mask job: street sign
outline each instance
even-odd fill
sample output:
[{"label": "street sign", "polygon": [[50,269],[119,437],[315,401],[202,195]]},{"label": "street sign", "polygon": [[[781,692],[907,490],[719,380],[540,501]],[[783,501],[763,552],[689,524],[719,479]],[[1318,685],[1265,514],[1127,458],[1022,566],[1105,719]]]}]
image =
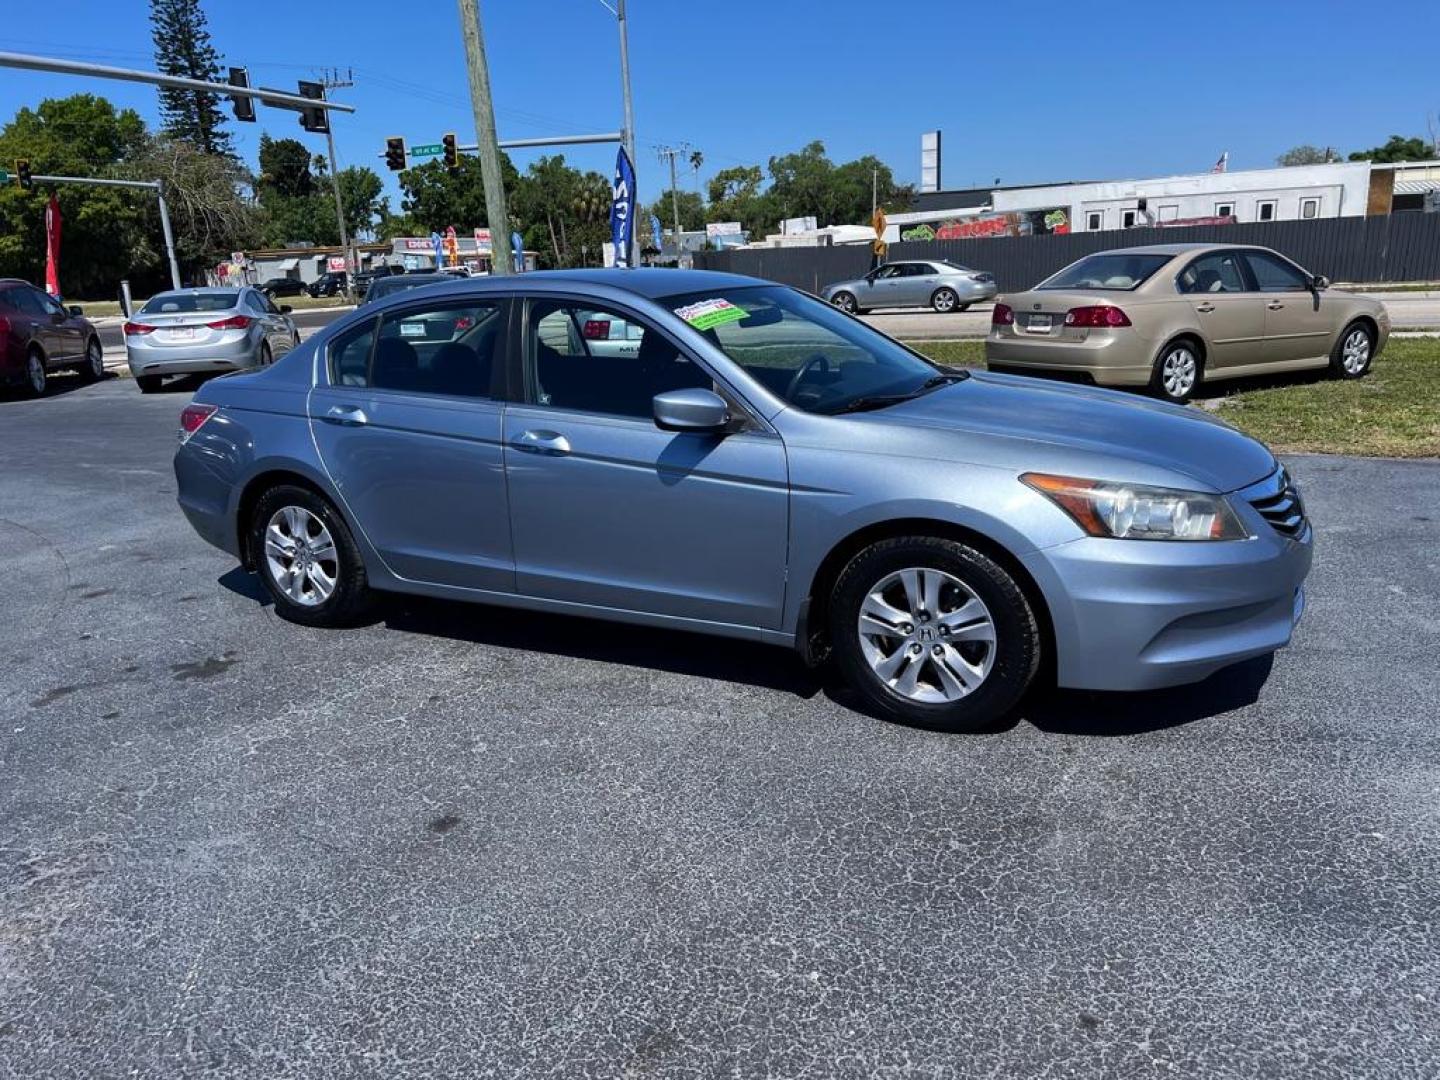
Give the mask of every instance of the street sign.
[{"label": "street sign", "polygon": [[444,146],[440,143],[428,144],[416,145],[409,147],[409,153],[411,157],[430,157],[441,156],[444,151]]}]

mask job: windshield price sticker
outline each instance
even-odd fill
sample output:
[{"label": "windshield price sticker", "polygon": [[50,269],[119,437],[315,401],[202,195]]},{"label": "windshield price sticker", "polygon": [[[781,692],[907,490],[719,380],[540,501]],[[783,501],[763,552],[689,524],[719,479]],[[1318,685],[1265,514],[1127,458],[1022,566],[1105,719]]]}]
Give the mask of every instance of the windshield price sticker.
[{"label": "windshield price sticker", "polygon": [[676,313],[693,327],[702,331],[724,324],[745,319],[750,313],[722,297],[695,303],[676,309]]}]

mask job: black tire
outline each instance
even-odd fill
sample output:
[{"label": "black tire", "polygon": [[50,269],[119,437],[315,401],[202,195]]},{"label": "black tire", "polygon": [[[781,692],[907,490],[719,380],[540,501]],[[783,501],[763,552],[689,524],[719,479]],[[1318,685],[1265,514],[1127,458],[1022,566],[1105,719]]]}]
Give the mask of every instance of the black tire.
[{"label": "black tire", "polygon": [[262,369],[270,366],[273,362],[273,353],[270,346],[267,341],[263,342],[259,353],[257,366]]},{"label": "black tire", "polygon": [[43,396],[48,386],[48,374],[46,370],[44,354],[39,348],[32,348],[28,353],[26,359],[26,369],[23,385],[24,391],[28,396],[37,398]]},{"label": "black tire", "polygon": [[[369,611],[374,601],[363,562],[346,523],[329,501],[309,489],[291,485],[281,485],[267,491],[256,504],[248,528],[248,548],[254,568],[274,600],[276,613],[291,622],[314,627],[340,627],[353,625]],[[291,598],[277,579],[266,554],[265,532],[273,517],[287,507],[298,507],[319,520],[329,532],[335,548],[333,563],[334,588],[326,600],[314,604],[303,604]]]},{"label": "black tire", "polygon": [[932,294],[931,305],[936,312],[943,314],[955,312],[959,309],[959,301],[958,294],[948,287],[941,287]]},{"label": "black tire", "polygon": [[[1019,585],[998,563],[966,544],[936,537],[914,536],[881,541],[858,553],[839,575],[831,594],[829,629],[835,659],[848,682],[881,717],[909,725],[956,732],[982,730],[996,723],[1015,707],[1035,677],[1041,660],[1042,644],[1037,618]],[[938,570],[960,581],[988,610],[994,630],[990,670],[973,690],[953,702],[931,703],[913,700],[888,686],[867,661],[858,625],[862,606],[870,592],[890,574],[910,568]]]},{"label": "black tire", "polygon": [[[1166,343],[1157,354],[1153,363],[1149,389],[1154,396],[1175,404],[1187,404],[1202,384],[1204,377],[1204,359],[1202,351],[1192,339],[1180,338]],[[1187,383],[1182,375],[1188,363],[1193,375]]]},{"label": "black tire", "polygon": [[851,293],[847,291],[842,291],[835,294],[831,301],[834,305],[851,314],[859,314],[859,309],[855,296]]},{"label": "black tire", "polygon": [[98,339],[92,336],[87,343],[85,359],[79,369],[81,377],[85,382],[94,382],[103,378],[105,373],[103,354],[103,349]]},{"label": "black tire", "polygon": [[[1369,372],[1374,356],[1375,335],[1365,323],[1358,320],[1347,325],[1338,338],[1332,350],[1329,367],[1332,375],[1340,379],[1350,380],[1362,378]],[[1347,356],[1353,338],[1358,339],[1363,335],[1363,355]]]},{"label": "black tire", "polygon": [[139,390],[143,394],[151,394],[157,392],[161,387],[163,381],[163,377],[158,375],[144,375],[135,377],[135,381]]}]

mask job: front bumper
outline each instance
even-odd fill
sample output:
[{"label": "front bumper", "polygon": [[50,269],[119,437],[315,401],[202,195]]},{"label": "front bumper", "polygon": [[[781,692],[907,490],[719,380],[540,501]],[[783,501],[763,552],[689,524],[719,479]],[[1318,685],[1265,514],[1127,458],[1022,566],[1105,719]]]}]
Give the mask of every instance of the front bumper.
[{"label": "front bumper", "polygon": [[1196,682],[1233,663],[1271,653],[1288,644],[1305,607],[1303,584],[1313,557],[1313,531],[1307,523],[1297,538],[1283,537],[1250,506],[1232,496],[1231,503],[1255,536],[1244,541],[1196,543],[1085,538],[1033,552],[1022,560],[1045,594],[1055,632],[1058,685],[1095,690],[1144,690]]}]

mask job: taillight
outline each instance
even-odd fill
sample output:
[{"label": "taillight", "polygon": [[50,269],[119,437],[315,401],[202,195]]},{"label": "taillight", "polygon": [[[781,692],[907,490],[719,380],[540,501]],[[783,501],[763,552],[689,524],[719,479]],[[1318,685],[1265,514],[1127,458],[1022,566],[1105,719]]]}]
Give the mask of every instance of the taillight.
[{"label": "taillight", "polygon": [[1013,325],[1015,321],[1014,313],[1011,307],[1003,303],[996,303],[992,313],[992,325],[1000,326]]},{"label": "taillight", "polygon": [[184,408],[180,416],[180,429],[178,433],[179,441],[183,444],[189,440],[210,417],[214,415],[218,407],[214,405],[191,403]]},{"label": "taillight", "polygon": [[1087,328],[1127,327],[1133,325],[1123,310],[1118,307],[1107,305],[1097,305],[1074,308],[1067,312],[1064,322],[1068,326]]},{"label": "taillight", "polygon": [[248,317],[243,315],[235,315],[222,320],[206,323],[207,327],[218,330],[239,329],[246,329],[252,320]]},{"label": "taillight", "polygon": [[155,331],[157,327],[145,324],[128,321],[124,323],[123,330],[124,336],[145,335]]},{"label": "taillight", "polygon": [[606,340],[609,336],[611,322],[607,320],[586,320],[583,326],[583,336],[588,339]]}]

